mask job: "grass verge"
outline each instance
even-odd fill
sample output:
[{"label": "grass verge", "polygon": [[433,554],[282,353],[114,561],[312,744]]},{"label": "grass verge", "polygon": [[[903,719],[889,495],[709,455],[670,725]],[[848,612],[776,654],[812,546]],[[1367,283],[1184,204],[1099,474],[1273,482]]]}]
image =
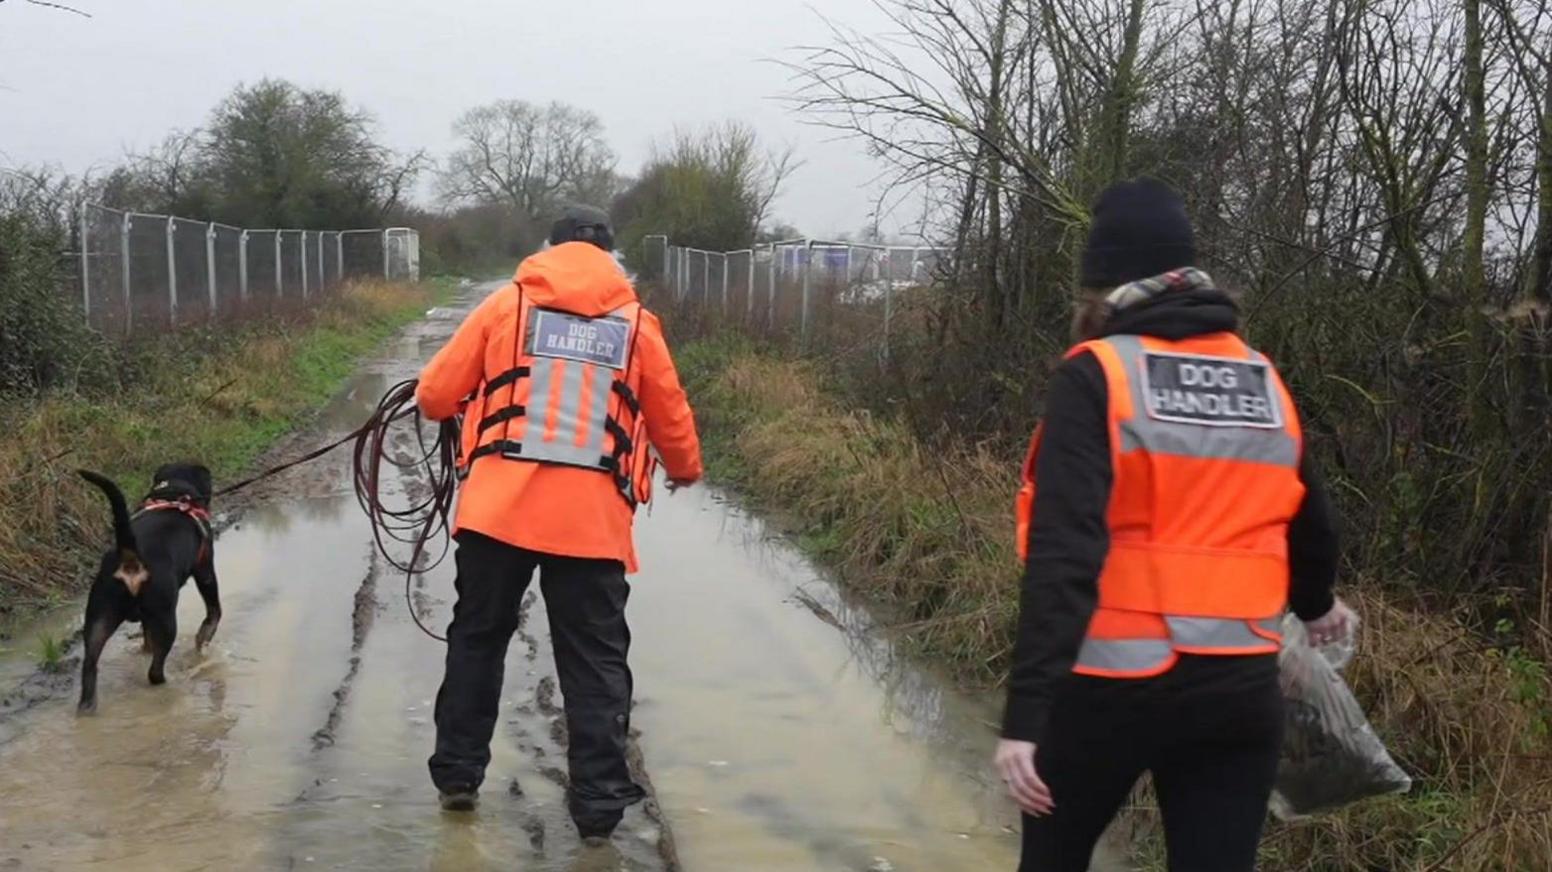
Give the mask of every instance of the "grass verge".
[{"label": "grass verge", "polygon": [[[844,584],[907,621],[898,634],[921,654],[948,665],[967,683],[983,686],[1001,680],[1010,653],[1018,590],[1010,511],[1019,458],[998,456],[981,445],[953,445],[929,453],[902,422],[855,410],[827,391],[825,375],[813,364],[770,354],[739,337],[721,336],[691,342],[677,356],[703,427],[711,476],[795,523],[798,542],[838,570]],[[1346,673],[1376,728],[1416,782],[1412,794],[1363,803],[1307,823],[1271,826],[1264,841],[1261,868],[1276,870],[1552,870],[1552,692],[1542,659],[1520,648],[1501,648],[1467,630],[1464,615],[1424,613],[1360,585],[1347,585],[1344,594],[1364,616],[1360,655]],[[1139,868],[1163,869],[1157,814],[1144,800],[1129,814]]]},{"label": "grass verge", "polygon": [[419,285],[378,282],[353,284],[307,312],[269,322],[181,332],[140,344],[128,358],[133,364],[113,390],[55,391],[32,397],[0,398],[0,428],[10,437],[0,445],[0,613],[45,607],[78,591],[95,553],[105,545],[106,509],[102,497],[71,474],[75,468],[92,468],[114,477],[132,498],[148,485],[151,473],[162,463],[188,458],[210,466],[218,482],[229,481],[333,394],[361,356],[451,292],[453,282],[440,280]]}]

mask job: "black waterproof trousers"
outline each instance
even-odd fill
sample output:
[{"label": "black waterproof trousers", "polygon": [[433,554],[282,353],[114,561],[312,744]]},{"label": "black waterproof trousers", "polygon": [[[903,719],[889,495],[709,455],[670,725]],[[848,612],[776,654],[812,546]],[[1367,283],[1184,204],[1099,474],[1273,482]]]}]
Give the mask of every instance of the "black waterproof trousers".
[{"label": "black waterproof trousers", "polygon": [[633,679],[627,662],[630,634],[624,614],[629,591],[621,562],[563,557],[524,550],[467,530],[459,534],[456,556],[458,597],[449,629],[444,679],[436,700],[437,749],[428,762],[433,783],[442,791],[479,788],[490,759],[490,744],[498,719],[506,652],[518,624],[519,607],[535,569],[539,569],[568,729],[569,801],[572,817],[584,835],[605,834],[618,823],[626,807],[644,798],[645,792],[632,780],[626,758]]},{"label": "black waterproof trousers", "polygon": [[1053,708],[1045,742],[1036,749],[1036,769],[1051,790],[1056,811],[1045,817],[1024,816],[1021,872],[1087,872],[1097,842],[1144,772],[1149,772],[1162,814],[1170,872],[1252,872],[1276,774],[1283,725],[1282,704],[1273,657],[1268,657],[1263,679],[1243,689],[1187,693],[1138,681],[1136,688],[1104,688],[1105,679],[1079,679],[1079,687],[1061,696]]}]

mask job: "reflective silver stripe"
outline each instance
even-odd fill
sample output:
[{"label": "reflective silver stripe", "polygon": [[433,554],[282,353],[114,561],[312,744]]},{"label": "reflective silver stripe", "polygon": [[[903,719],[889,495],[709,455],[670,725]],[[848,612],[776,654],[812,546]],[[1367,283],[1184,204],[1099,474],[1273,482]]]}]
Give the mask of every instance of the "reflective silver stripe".
[{"label": "reflective silver stripe", "polygon": [[580,420],[586,424],[587,438],[581,447],[594,452],[601,457],[604,453],[605,427],[614,379],[614,373],[606,367],[590,366],[587,371],[590,382],[588,397],[588,406]]},{"label": "reflective silver stripe", "polygon": [[1258,626],[1265,631],[1277,634],[1281,634],[1282,630],[1284,615],[1278,614],[1261,620],[1257,622]]},{"label": "reflective silver stripe", "polygon": [[591,469],[602,470],[601,455],[598,451],[585,448],[579,448],[569,443],[547,442],[537,439],[529,439],[522,443],[523,451],[516,459],[554,463]]},{"label": "reflective silver stripe", "polygon": [[[568,446],[573,446],[579,433],[580,404],[583,379],[589,366],[571,360],[557,364],[563,366],[557,406],[555,412],[555,433],[553,441]],[[541,429],[536,435],[543,441],[545,431]],[[547,417],[548,412],[541,412]]]},{"label": "reflective silver stripe", "polygon": [[1173,655],[1173,648],[1169,641],[1152,639],[1104,639],[1084,638],[1075,667],[1112,672],[1135,673],[1153,672],[1165,666]]},{"label": "reflective silver stripe", "polygon": [[1218,649],[1223,650],[1262,649],[1277,643],[1253,632],[1250,621],[1238,619],[1228,619],[1193,617],[1166,617],[1174,646],[1184,649]]},{"label": "reflective silver stripe", "polygon": [[[1149,417],[1140,374],[1144,349],[1140,337],[1119,334],[1102,340],[1114,349],[1123,367],[1132,400],[1133,414],[1129,420],[1120,422],[1121,452],[1144,450],[1152,453],[1210,459],[1230,459],[1296,468],[1299,461],[1299,443],[1286,429],[1259,429],[1247,427],[1214,427],[1159,420]],[[1282,390],[1277,388],[1277,401],[1282,402]],[[1257,353],[1260,362],[1266,360]]]},{"label": "reflective silver stripe", "polygon": [[530,365],[530,389],[525,408],[526,427],[523,432],[523,443],[541,441],[547,420],[551,397],[554,369],[557,361],[550,358],[532,358]]}]

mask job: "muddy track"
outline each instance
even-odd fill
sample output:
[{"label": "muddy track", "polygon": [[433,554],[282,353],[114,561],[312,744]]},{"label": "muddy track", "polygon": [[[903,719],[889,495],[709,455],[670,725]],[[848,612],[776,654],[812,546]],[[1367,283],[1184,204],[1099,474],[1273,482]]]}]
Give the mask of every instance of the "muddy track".
[{"label": "muddy track", "polygon": [[[0,702],[0,869],[137,872],[170,868],[464,870],[520,868],[561,872],[757,869],[767,872],[1011,869],[1015,818],[986,767],[994,710],[910,665],[832,585],[755,520],[703,490],[666,498],[637,521],[643,573],[633,578],[630,610],[636,695],[627,759],[650,798],[628,810],[611,846],[596,850],[582,846],[565,808],[567,737],[547,618],[534,590],[521,603],[480,810],[470,816],[441,814],[424,763],[434,744],[433,701],[441,681],[444,649],[414,626],[405,604],[404,577],[373,551],[372,536],[351,492],[350,454],[342,450],[219,505],[217,558],[226,617],[212,647],[198,655],[184,632],[163,687],[147,687],[137,642],[121,632],[104,656],[99,716],[77,720],[70,706],[78,665],[68,657],[58,673],[0,660],[9,687]],[[263,462],[293,456],[355,428],[389,386],[413,375],[479,296],[470,294],[395,338],[304,431],[281,441]],[[410,595],[427,626],[444,627],[453,597],[451,560],[416,577]],[[396,501],[425,495],[412,469],[383,483]],[[180,601],[180,626],[196,626],[203,604],[191,593]],[[46,628],[56,638],[74,629],[77,612]],[[413,451],[413,433],[399,433],[392,444],[397,455]]]},{"label": "muddy track", "polygon": [[356,592],[352,614],[352,643],[348,670],[333,694],[334,704],[330,709],[325,724],[312,735],[312,743],[315,751],[331,746],[336,743],[336,735],[353,683],[361,668],[361,652],[372,626],[376,614],[381,606],[376,597],[377,582],[381,559],[375,548],[368,554],[368,568]]}]

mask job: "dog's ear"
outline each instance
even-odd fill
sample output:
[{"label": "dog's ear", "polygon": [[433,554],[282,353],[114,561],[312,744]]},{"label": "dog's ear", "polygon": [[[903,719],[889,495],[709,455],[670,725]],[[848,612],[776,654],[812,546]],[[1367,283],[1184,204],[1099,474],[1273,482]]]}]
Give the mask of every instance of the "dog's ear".
[{"label": "dog's ear", "polygon": [[211,471],[205,466],[196,464],[191,467],[194,474],[194,484],[202,502],[209,504],[213,496],[213,477]]}]

